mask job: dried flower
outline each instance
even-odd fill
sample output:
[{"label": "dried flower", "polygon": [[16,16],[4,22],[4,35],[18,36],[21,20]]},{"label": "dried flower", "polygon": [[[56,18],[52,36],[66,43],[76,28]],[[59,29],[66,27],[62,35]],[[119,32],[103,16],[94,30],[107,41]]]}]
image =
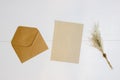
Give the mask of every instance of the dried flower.
[{"label": "dried flower", "polygon": [[92,46],[99,50],[100,51],[107,62],[110,68],[113,69],[113,68],[108,59],[106,54],[103,49],[103,45],[100,32],[98,28],[98,24],[95,24],[95,25],[92,35],[91,33],[91,38]]}]

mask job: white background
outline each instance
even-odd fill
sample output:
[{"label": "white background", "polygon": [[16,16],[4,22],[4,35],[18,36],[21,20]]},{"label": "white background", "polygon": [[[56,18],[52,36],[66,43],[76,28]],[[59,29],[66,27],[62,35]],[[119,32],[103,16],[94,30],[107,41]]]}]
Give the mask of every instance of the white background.
[{"label": "white background", "polygon": [[[0,0],[0,80],[120,80],[120,61],[120,36],[119,38],[120,30],[120,0]],[[50,59],[51,53],[52,43],[54,28],[54,21],[56,20],[60,20],[70,22],[83,23],[84,25],[83,38],[81,47],[80,58],[80,63],[78,64],[68,63],[64,62],[52,61]],[[16,54],[11,45],[11,40],[16,30],[19,25],[29,26],[34,27],[34,26],[38,28],[45,40],[49,48],[49,49],[33,58],[22,64],[19,60]],[[88,40],[89,37],[92,29],[95,23],[95,22],[99,22],[101,34],[103,39],[104,47],[104,49],[107,54],[110,61],[114,68],[115,69],[111,70],[104,59],[99,51],[91,46],[89,41]]]}]

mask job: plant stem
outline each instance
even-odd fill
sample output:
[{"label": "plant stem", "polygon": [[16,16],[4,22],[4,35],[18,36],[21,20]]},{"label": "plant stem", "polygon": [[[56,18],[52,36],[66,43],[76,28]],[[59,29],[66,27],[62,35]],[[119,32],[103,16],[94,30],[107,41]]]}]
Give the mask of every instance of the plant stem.
[{"label": "plant stem", "polygon": [[107,57],[106,53],[103,53],[103,56],[106,60],[110,68],[113,69],[113,68]]}]

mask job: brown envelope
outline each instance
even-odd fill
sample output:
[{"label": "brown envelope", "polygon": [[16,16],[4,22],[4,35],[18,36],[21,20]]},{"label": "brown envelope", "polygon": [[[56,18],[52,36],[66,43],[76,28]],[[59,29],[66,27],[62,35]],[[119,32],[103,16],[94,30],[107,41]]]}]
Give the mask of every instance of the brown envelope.
[{"label": "brown envelope", "polygon": [[79,63],[80,48],[81,44],[82,38],[83,24],[73,23],[68,22],[56,21],[55,24],[54,35],[53,42],[52,51],[51,60],[54,60],[68,62],[75,63]]},{"label": "brown envelope", "polygon": [[12,45],[17,55],[22,63],[37,55],[42,52],[48,49],[48,48],[45,42],[42,37],[42,36],[38,30],[37,28],[33,28],[29,27],[19,26],[18,29],[17,29],[15,34],[11,42]]}]

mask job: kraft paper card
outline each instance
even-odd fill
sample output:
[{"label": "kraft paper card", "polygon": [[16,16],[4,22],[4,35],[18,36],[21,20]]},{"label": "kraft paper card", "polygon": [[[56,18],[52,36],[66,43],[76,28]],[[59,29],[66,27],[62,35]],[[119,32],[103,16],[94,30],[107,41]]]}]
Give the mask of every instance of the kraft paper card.
[{"label": "kraft paper card", "polygon": [[38,30],[37,28],[27,27],[23,26],[19,26],[16,31],[12,40],[11,43],[17,55],[22,63],[28,60],[42,52],[48,49],[48,48],[42,36]]},{"label": "kraft paper card", "polygon": [[83,24],[74,23],[66,22],[59,21],[55,21],[55,26],[54,33],[53,42],[52,51],[51,60],[61,61],[73,63],[79,63],[80,50],[82,38]]}]

